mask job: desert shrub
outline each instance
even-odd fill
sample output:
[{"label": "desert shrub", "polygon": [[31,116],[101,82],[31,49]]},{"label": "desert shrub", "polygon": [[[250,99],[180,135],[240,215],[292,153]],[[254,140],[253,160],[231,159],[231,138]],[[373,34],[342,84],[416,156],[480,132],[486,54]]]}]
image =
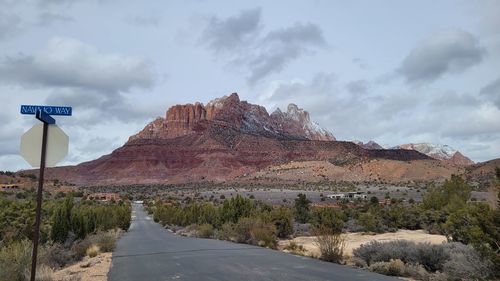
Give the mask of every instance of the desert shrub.
[{"label": "desert shrub", "polygon": [[53,212],[51,220],[51,240],[64,243],[71,233],[75,234],[76,238],[83,239],[89,234],[99,231],[106,231],[118,228],[128,231],[131,221],[131,209],[130,205],[118,204],[96,205],[74,204],[72,195],[68,194],[63,203],[58,205]]},{"label": "desert shrub", "polygon": [[[53,279],[53,269],[52,269],[48,266],[41,264],[43,265],[37,266],[35,278],[36,281],[52,281]],[[24,272],[24,280],[30,280],[31,274],[31,268],[27,268]]]},{"label": "desert shrub", "polygon": [[271,220],[276,228],[276,233],[277,237],[282,238],[286,238],[292,234],[293,234],[293,213],[289,208],[282,206],[275,208],[270,212],[270,216]]},{"label": "desert shrub", "polygon": [[71,263],[75,261],[75,254],[69,249],[58,243],[53,243],[55,244],[49,245],[47,246],[46,253],[47,265],[48,265],[53,268],[59,268]]},{"label": "desert shrub", "polygon": [[[447,257],[443,252],[444,252],[441,245],[431,245],[427,243],[421,243],[417,244],[413,242],[404,240],[398,240],[383,243],[376,241],[372,241],[358,248],[353,250],[353,255],[364,260],[369,267],[374,262],[389,262],[391,259],[396,260],[400,260],[405,263],[420,264],[424,265],[429,270],[440,270]],[[434,264],[431,262],[437,262]]]},{"label": "desert shrub", "polygon": [[398,259],[392,259],[388,262],[376,262],[371,265],[370,265],[369,269],[372,271],[382,274],[392,276],[402,276],[404,269],[405,264],[400,260]]},{"label": "desert shrub", "polygon": [[290,251],[291,253],[296,254],[302,255],[305,251],[305,248],[301,245],[300,245],[293,241],[291,241],[288,245],[284,247],[284,250]]},{"label": "desert shrub", "polygon": [[318,247],[320,251],[320,259],[330,262],[340,263],[342,260],[345,247],[345,240],[340,233],[336,233],[329,229],[327,230],[323,229],[317,234],[315,243]]},{"label": "desert shrub", "polygon": [[254,212],[255,208],[253,201],[247,198],[243,198],[242,196],[238,195],[237,196],[223,202],[222,206],[220,209],[221,218],[223,222],[231,222],[236,223],[240,218],[249,217]]},{"label": "desert shrub", "polygon": [[93,242],[99,247],[102,252],[111,252],[115,249],[117,240],[119,235],[119,231],[109,231],[107,232],[99,232],[96,234],[91,236],[90,239]]},{"label": "desert shrub", "polygon": [[95,245],[93,245],[88,248],[87,247],[86,254],[86,255],[92,258],[93,257],[97,256],[101,252],[99,246]]},{"label": "desert shrub", "polygon": [[[13,242],[5,246],[0,249],[0,280],[24,281],[25,269],[31,268],[32,242],[28,240],[22,240]],[[37,264],[40,266],[47,264],[47,251],[45,246],[38,246]]]},{"label": "desert shrub", "polygon": [[243,218],[236,223],[234,229],[236,242],[241,243],[249,243],[251,239],[251,232],[252,228],[254,228],[257,223],[256,219],[248,218]]},{"label": "desert shrub", "polygon": [[267,223],[257,218],[241,218],[235,226],[234,230],[235,230],[236,241],[240,243],[245,243],[249,244],[262,246],[266,247],[275,248],[277,243],[276,236],[276,230],[275,226],[271,223]]},{"label": "desert shrub", "polygon": [[300,193],[297,197],[294,202],[294,206],[295,218],[298,222],[303,223],[304,223],[308,222],[309,218],[310,206],[311,201],[307,198],[305,194]]},{"label": "desert shrub", "polygon": [[92,241],[89,239],[85,239],[76,242],[72,245],[71,250],[74,254],[76,259],[79,260],[83,258],[86,254],[86,250],[92,245]]},{"label": "desert shrub", "polygon": [[120,231],[108,231],[106,232],[99,232],[95,234],[89,235],[84,239],[74,243],[71,249],[74,254],[76,259],[80,259],[87,255],[87,251],[90,247],[95,246],[99,247],[100,252],[111,252],[115,249],[117,240],[120,234]]},{"label": "desert shrub", "polygon": [[[442,271],[453,280],[459,280],[463,279],[470,280],[482,280],[492,276],[494,267],[493,263],[485,258],[481,257],[480,253],[471,246],[456,242],[437,245],[433,245],[426,243],[417,243],[406,241],[394,241],[382,243],[373,241],[358,248],[353,251],[354,256],[363,260],[370,266],[374,263],[381,262],[389,263],[392,260],[400,260],[406,264],[410,264],[422,266],[426,270],[430,272]],[[416,276],[416,273],[407,276]],[[414,268],[414,271],[420,271]]]},{"label": "desert shrub", "polygon": [[419,264],[413,264],[405,263],[398,259],[392,259],[387,262],[376,262],[372,264],[369,268],[369,270],[382,274],[392,276],[410,277],[419,280],[434,280],[436,281],[441,280],[445,280],[439,275],[433,275],[427,272],[423,266]]},{"label": "desert shrub", "polygon": [[196,237],[203,238],[212,238],[214,235],[214,229],[212,225],[206,223],[201,225],[196,225],[195,227]]},{"label": "desert shrub", "polygon": [[255,226],[251,231],[251,244],[269,248],[275,249],[277,245],[277,239],[275,234],[276,230],[274,225],[267,223],[262,223]]},{"label": "desert shrub", "polygon": [[440,270],[442,270],[445,263],[449,258],[449,253],[446,252],[444,246],[440,245],[432,245],[429,243],[422,243],[416,244],[417,252],[417,259],[418,263],[425,267],[426,270],[433,272]]},{"label": "desert shrub", "polygon": [[367,263],[362,259],[358,257],[351,257],[350,260],[350,262],[356,266],[356,267],[363,268],[367,267]]},{"label": "desert shrub", "polygon": [[222,240],[227,240],[231,241],[235,239],[236,235],[234,228],[234,224],[230,223],[224,223],[217,231],[216,238]]},{"label": "desert shrub", "polygon": [[365,212],[367,213],[362,213],[358,218],[357,223],[362,227],[364,231],[376,232],[380,232],[382,229],[382,224],[379,217],[369,212]]},{"label": "desert shrub", "polygon": [[315,208],[311,213],[311,221],[312,225],[316,228],[322,228],[330,230],[331,232],[340,233],[344,225],[344,217],[342,212],[331,208]]},{"label": "desert shrub", "polygon": [[486,260],[480,256],[480,253],[471,246],[456,242],[444,244],[443,248],[450,258],[444,263],[443,272],[452,280],[484,280],[492,276],[493,272],[493,264],[488,260]]}]

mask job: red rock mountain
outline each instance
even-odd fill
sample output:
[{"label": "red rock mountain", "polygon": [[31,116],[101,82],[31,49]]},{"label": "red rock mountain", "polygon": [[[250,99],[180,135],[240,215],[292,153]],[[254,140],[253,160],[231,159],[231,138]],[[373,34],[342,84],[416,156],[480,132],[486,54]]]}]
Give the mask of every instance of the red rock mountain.
[{"label": "red rock mountain", "polygon": [[[173,106],[167,112],[164,118],[157,118],[136,135],[132,136],[125,145],[98,159],[73,166],[51,168],[45,173],[50,178],[59,178],[72,183],[89,185],[147,183],[174,183],[204,181],[226,181],[234,180],[272,166],[301,161],[325,161],[336,167],[350,167],[348,180],[376,179],[380,169],[363,170],[359,163],[370,163],[376,166],[378,160],[383,160],[399,171],[393,180],[407,180],[407,174],[414,162],[429,163],[422,166],[434,168],[439,162],[417,151],[398,149],[391,150],[379,149],[367,150],[351,142],[336,141],[332,134],[311,121],[308,113],[292,104],[288,107],[287,112],[276,111],[269,115],[264,107],[239,100],[237,93],[211,101],[206,105],[199,103]],[[430,176],[428,172],[417,173],[414,179],[425,180]],[[432,173],[438,178],[442,174]]]},{"label": "red rock mountain", "polygon": [[257,105],[251,104],[245,101],[240,101],[239,97],[235,92],[229,96],[225,96],[211,101],[205,106],[200,103],[173,106],[166,113],[165,118],[158,118],[146,126],[142,131],[135,135],[130,137],[129,141],[140,139],[170,139],[195,133],[205,129],[206,124],[216,124],[220,126],[230,127],[243,133],[253,134],[277,138],[318,140],[331,141],[336,138],[329,132],[310,120],[309,113],[299,108],[294,104],[289,104],[287,112],[282,112],[278,109],[270,115],[264,107]]},{"label": "red rock mountain", "polygon": [[364,148],[365,149],[384,149],[383,147],[374,141],[371,140],[366,143],[364,143],[361,141],[352,141],[356,144]]}]

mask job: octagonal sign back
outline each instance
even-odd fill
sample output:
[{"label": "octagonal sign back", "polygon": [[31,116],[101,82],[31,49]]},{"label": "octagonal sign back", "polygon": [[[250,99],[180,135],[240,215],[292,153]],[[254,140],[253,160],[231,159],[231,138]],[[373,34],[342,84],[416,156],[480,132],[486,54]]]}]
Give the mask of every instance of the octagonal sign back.
[{"label": "octagonal sign back", "polygon": [[[53,167],[66,156],[68,152],[69,138],[57,125],[48,125],[47,145],[46,156],[46,167]],[[34,167],[40,167],[41,153],[42,140],[43,128],[43,124],[36,124],[21,136],[21,154],[26,161]]]}]

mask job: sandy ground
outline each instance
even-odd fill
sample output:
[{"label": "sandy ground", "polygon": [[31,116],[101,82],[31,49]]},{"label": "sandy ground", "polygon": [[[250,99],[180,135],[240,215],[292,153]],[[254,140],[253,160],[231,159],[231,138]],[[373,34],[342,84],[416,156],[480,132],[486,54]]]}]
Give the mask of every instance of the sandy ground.
[{"label": "sandy ground", "polygon": [[58,271],[53,274],[54,281],[107,281],[107,275],[111,265],[112,253],[103,253],[93,258],[86,257],[83,261],[77,263]]},{"label": "sandy ground", "polygon": [[[352,256],[352,251],[360,246],[373,240],[384,242],[396,240],[410,240],[419,243],[428,242],[432,244],[440,244],[447,241],[445,236],[429,234],[422,230],[400,230],[394,233],[374,234],[352,233],[342,234],[346,242],[345,255]],[[302,236],[304,237],[299,237],[289,240],[283,240],[279,242],[279,248],[282,249],[292,241],[303,246],[306,252],[303,254],[311,256],[319,256],[319,252],[318,248],[315,244],[315,236]]]}]

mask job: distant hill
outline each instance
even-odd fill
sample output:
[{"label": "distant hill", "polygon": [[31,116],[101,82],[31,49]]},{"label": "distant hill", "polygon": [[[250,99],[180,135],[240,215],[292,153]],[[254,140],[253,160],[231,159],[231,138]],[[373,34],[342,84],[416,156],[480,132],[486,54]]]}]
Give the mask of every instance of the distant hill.
[{"label": "distant hill", "polygon": [[470,159],[457,150],[447,145],[434,144],[428,143],[419,143],[413,144],[412,142],[408,144],[404,144],[394,147],[396,149],[400,149],[415,150],[427,155],[435,159],[446,161],[452,164],[456,165],[465,166],[474,164],[474,162]]}]

